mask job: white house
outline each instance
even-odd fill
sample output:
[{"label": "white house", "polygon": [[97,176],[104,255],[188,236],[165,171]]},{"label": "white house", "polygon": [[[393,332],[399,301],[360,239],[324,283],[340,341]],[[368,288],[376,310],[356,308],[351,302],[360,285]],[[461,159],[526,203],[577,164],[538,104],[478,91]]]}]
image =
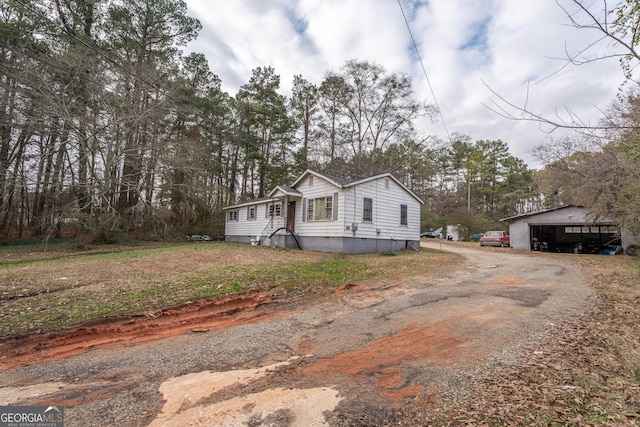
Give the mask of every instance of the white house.
[{"label": "white house", "polygon": [[420,240],[420,206],[423,201],[391,174],[387,173],[356,180],[349,180],[313,171],[308,169],[290,186],[279,186],[272,190],[268,197],[226,207],[225,241],[269,245],[310,250],[346,253],[363,253],[414,248],[418,249]]}]

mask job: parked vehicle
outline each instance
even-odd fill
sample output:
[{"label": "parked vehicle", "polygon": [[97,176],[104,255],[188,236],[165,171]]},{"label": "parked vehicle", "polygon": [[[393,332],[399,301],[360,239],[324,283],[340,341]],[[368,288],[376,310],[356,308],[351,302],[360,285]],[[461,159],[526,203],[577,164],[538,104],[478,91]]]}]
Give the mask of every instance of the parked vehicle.
[{"label": "parked vehicle", "polygon": [[422,238],[439,238],[439,234],[438,234],[434,232],[431,231],[423,233],[421,235]]},{"label": "parked vehicle", "polygon": [[510,237],[506,231],[486,231],[480,239],[480,246],[487,246],[510,247]]},{"label": "parked vehicle", "polygon": [[434,230],[425,232],[421,234],[421,238],[441,238],[442,236],[442,227],[441,227]]},{"label": "parked vehicle", "polygon": [[477,233],[479,234],[474,234],[470,236],[469,235],[469,240],[472,241],[479,241],[484,234],[485,233]]},{"label": "parked vehicle", "polygon": [[210,241],[213,239],[208,235],[199,235],[193,234],[195,235],[188,235],[187,238],[188,241]]}]

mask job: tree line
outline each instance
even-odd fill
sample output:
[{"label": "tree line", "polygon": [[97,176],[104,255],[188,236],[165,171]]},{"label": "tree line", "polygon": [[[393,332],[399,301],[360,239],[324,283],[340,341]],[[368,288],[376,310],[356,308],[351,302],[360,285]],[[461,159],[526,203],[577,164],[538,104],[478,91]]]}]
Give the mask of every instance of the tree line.
[{"label": "tree line", "polygon": [[289,183],[308,167],[337,176],[356,178],[383,172],[391,172],[425,201],[423,228],[434,228],[447,218],[462,220],[470,213],[489,222],[543,205],[532,170],[510,154],[506,142],[484,140],[472,142],[468,136],[456,135],[449,142],[418,134],[416,122],[435,118],[435,106],[415,100],[411,78],[368,61],[349,60],[338,70],[328,72],[317,86],[300,75],[294,77],[290,97],[282,94],[280,76],[271,66],[255,67],[249,80],[233,96],[221,90],[221,79],[211,70],[203,53],[184,53],[185,44],[197,38],[201,23],[187,15],[186,4],[180,0],[9,0],[0,4],[0,239],[45,238],[61,235],[69,229],[98,241],[110,241],[124,232],[146,237],[168,239],[192,232],[222,235],[224,225],[223,206],[266,195],[276,185]]}]

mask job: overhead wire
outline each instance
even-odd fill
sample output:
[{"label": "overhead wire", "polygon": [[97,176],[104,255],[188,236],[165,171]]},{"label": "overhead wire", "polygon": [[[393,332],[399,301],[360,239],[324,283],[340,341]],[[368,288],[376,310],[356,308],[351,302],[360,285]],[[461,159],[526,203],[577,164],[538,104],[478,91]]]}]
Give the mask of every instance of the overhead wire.
[{"label": "overhead wire", "polygon": [[428,86],[434,101],[437,111],[446,133],[449,140],[452,141],[452,139],[445,120],[443,114],[436,97],[435,92],[430,81],[425,65],[421,56],[408,19],[403,8],[401,0],[398,0],[398,4],[400,8],[403,17],[411,40],[424,75]]}]

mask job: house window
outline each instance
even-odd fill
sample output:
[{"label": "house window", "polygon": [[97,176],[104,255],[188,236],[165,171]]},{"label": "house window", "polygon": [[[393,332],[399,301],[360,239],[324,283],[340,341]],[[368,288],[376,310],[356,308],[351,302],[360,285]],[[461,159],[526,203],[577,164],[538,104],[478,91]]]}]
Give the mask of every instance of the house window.
[{"label": "house window", "polygon": [[385,189],[388,190],[389,188],[389,179],[387,179],[389,178],[385,179]]},{"label": "house window", "polygon": [[238,221],[238,211],[237,209],[235,210],[229,210],[227,213],[227,221]]},{"label": "house window", "polygon": [[365,197],[363,201],[363,216],[362,218],[363,222],[372,222],[373,220],[373,199]]},{"label": "house window", "polygon": [[255,206],[251,206],[247,208],[247,220],[256,220],[256,208]]},{"label": "house window", "polygon": [[311,176],[309,178],[309,187],[312,187],[313,185],[314,178],[315,177]]},{"label": "house window", "polygon": [[312,199],[307,199],[307,221],[314,221],[333,220],[333,196],[328,196]]},{"label": "house window", "polygon": [[408,206],[404,204],[400,204],[400,225],[403,226],[407,226],[408,224]]},{"label": "house window", "polygon": [[269,205],[269,216],[274,217],[278,217],[282,216],[282,204],[280,203],[276,203],[278,204],[273,204]]}]

